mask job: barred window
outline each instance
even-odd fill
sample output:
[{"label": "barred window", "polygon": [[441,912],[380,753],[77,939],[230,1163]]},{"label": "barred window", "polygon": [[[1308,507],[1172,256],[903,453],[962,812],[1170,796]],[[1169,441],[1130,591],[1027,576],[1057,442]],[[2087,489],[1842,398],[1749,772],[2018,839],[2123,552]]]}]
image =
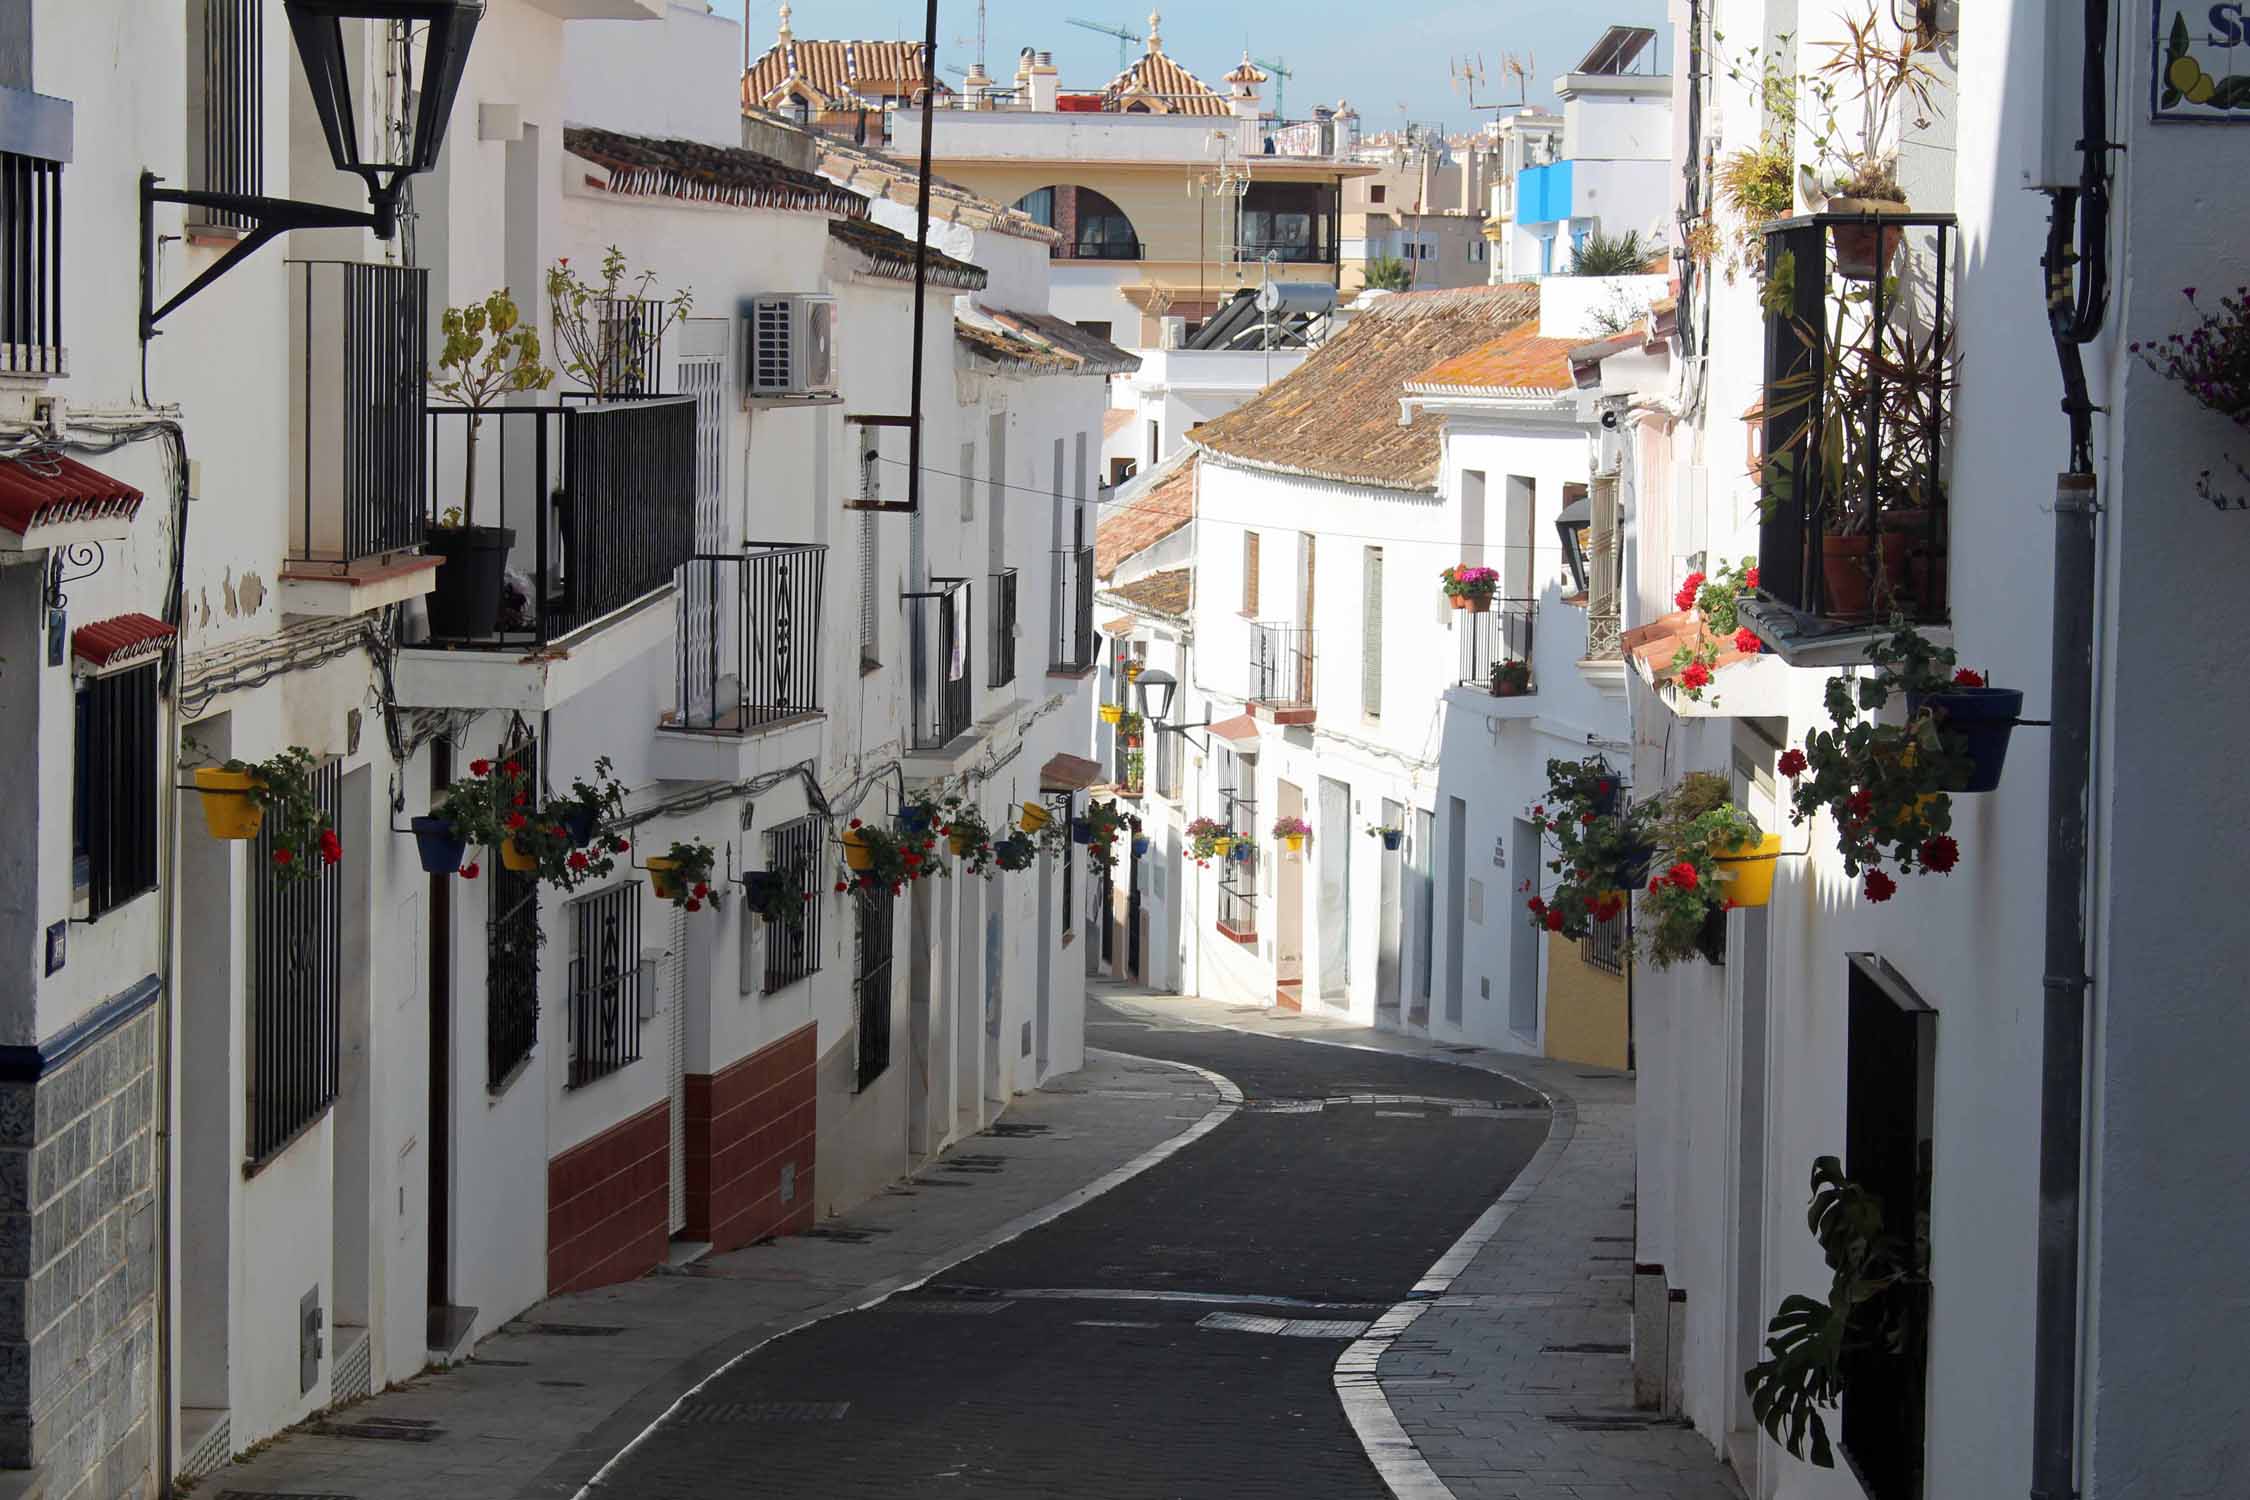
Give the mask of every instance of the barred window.
[{"label": "barred window", "polygon": [[[1061,921],[1063,934],[1068,935],[1074,931],[1074,893],[1076,861],[1074,844],[1066,844],[1060,857],[1062,878]],[[1066,831],[1074,816],[1074,794],[1064,793],[1050,795],[1051,816],[1062,821]]]},{"label": "barred window", "polygon": [[1580,958],[1586,965],[1614,975],[1624,975],[1626,962],[1627,938],[1625,915],[1621,912],[1613,917],[1594,923],[1588,934],[1580,940]]},{"label": "barred window", "polygon": [[800,894],[813,893],[814,899],[800,902],[803,920],[795,927],[771,918],[743,924],[746,934],[754,929],[762,935],[765,947],[763,991],[771,995],[818,972],[822,942],[822,915],[825,903],[820,896],[819,864],[825,846],[825,829],[819,816],[808,815],[780,825],[765,834],[766,869],[796,875]]},{"label": "barred window", "polygon": [[641,955],[641,884],[636,882],[615,886],[571,903],[566,910],[572,936],[569,1008],[571,1032],[570,1087],[582,1087],[619,1070],[640,1058],[641,987],[643,982]]},{"label": "barred window", "polygon": [[[337,1095],[340,1055],[341,879],[338,867],[323,865],[284,883],[273,858],[280,821],[269,817],[251,849],[248,949],[252,957],[248,999],[249,1062],[246,1146],[250,1164],[260,1165],[280,1153],[329,1109]],[[339,813],[340,767],[332,760],[312,772],[312,793],[332,823]]]},{"label": "barred window", "polygon": [[[262,194],[265,140],[263,0],[187,0],[189,186],[206,191],[255,195]],[[190,221],[200,225],[246,230],[255,224],[245,216],[209,209],[194,209]]]},{"label": "barred window", "polygon": [[889,890],[859,890],[853,898],[857,916],[854,1001],[857,1054],[856,1088],[864,1090],[886,1071],[890,1060],[891,1032],[894,908],[895,899]]},{"label": "barred window", "polygon": [[[530,1056],[536,1046],[539,1016],[540,885],[535,872],[510,871],[493,858],[488,889],[487,1011],[488,1089],[502,1089]],[[521,764],[530,785],[540,785],[537,746],[528,742],[500,750],[501,758]],[[490,859],[490,851],[471,850],[470,859]]]},{"label": "barred window", "polygon": [[96,919],[157,886],[156,837],[158,666],[153,662],[130,670],[92,679],[77,693],[73,807],[74,889],[84,895],[88,919]]}]

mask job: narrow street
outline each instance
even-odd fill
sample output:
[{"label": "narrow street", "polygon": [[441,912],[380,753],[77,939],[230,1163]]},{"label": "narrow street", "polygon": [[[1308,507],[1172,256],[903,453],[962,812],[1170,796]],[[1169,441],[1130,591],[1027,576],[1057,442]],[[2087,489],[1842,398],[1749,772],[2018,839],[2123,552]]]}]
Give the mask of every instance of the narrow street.
[{"label": "narrow street", "polygon": [[[1492,1074],[1430,1062],[1188,1026],[1152,1025],[1096,1004],[1087,1023],[1090,1044],[1213,1070],[1241,1087],[1244,1107],[1187,1149],[1048,1225],[956,1266],[928,1286],[774,1341],[710,1381],[608,1471],[596,1495],[659,1498],[736,1492],[751,1473],[761,1496],[821,1496],[1380,1497],[1388,1493],[1347,1422],[1331,1381],[1345,1344],[1407,1292],[1519,1172],[1547,1134],[1546,1110],[1534,1094]],[[1005,1138],[959,1165],[1005,1172]]]}]

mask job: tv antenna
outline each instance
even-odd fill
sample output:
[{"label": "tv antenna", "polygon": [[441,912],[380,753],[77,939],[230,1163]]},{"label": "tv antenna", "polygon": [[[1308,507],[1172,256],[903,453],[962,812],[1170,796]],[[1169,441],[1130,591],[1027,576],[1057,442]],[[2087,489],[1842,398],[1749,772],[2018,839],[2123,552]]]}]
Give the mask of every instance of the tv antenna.
[{"label": "tv antenna", "polygon": [[1528,90],[1536,70],[1535,56],[1528,51],[1522,54],[1502,53],[1502,69],[1504,76],[1516,80],[1519,94],[1518,106],[1528,106]]},{"label": "tv antenna", "polygon": [[[987,61],[987,31],[986,0],[979,0],[977,8],[978,23],[975,37],[977,70],[981,72],[985,69]],[[965,45],[970,39],[965,37],[956,37],[953,45]],[[962,70],[954,68],[957,72]]]},{"label": "tv antenna", "polygon": [[1117,27],[1106,23],[1078,18],[1069,18],[1068,24],[1116,38],[1119,44],[1119,70],[1121,74],[1131,66],[1130,46],[1137,44],[1145,44],[1146,37],[1127,28]]}]

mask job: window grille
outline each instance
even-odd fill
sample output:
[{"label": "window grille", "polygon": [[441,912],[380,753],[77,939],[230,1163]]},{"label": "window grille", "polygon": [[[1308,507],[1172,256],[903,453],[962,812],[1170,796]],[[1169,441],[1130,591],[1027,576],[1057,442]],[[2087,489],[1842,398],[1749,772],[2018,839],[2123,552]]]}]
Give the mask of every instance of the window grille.
[{"label": "window grille", "polygon": [[[1061,915],[1062,931],[1066,936],[1074,931],[1076,851],[1076,844],[1066,844],[1060,859],[1062,870],[1062,886]],[[1067,831],[1074,816],[1074,794],[1064,793],[1050,796],[1051,816],[1060,821]]]},{"label": "window grille", "polygon": [[[194,186],[205,191],[262,195],[265,131],[263,60],[263,16],[266,0],[189,0],[190,140],[200,136],[200,153],[191,146]],[[247,216],[212,209],[191,210],[194,223],[245,231],[256,226]]]},{"label": "window grille", "polygon": [[887,1069],[890,1059],[892,997],[892,960],[895,899],[889,891],[860,889],[854,899],[857,916],[854,999],[857,1040],[856,1088],[864,1090]]},{"label": "window grille", "polygon": [[571,903],[567,909],[572,936],[569,1006],[572,1045],[569,1082],[572,1088],[585,1086],[640,1059],[641,990],[643,979],[641,956],[641,885],[638,881],[615,886]]},{"label": "window grille", "polygon": [[[258,1165],[277,1155],[326,1112],[336,1098],[339,1067],[341,933],[340,867],[325,865],[284,883],[273,860],[279,821],[270,817],[251,849],[249,950],[252,956],[248,1003],[249,1061],[246,1142],[249,1163]],[[340,769],[333,760],[312,772],[312,793],[331,822],[339,815]]]},{"label": "window grille", "polygon": [[1619,977],[1624,974],[1627,956],[1626,918],[1622,912],[1606,920],[1594,923],[1586,936],[1580,940],[1580,958],[1586,965]]},{"label": "window grille", "polygon": [[153,662],[131,670],[90,680],[77,695],[74,794],[74,884],[86,892],[88,919],[97,919],[158,884],[156,838],[158,666]]},{"label": "window grille", "polygon": [[766,868],[776,871],[798,870],[800,894],[813,893],[814,899],[802,902],[802,924],[793,929],[770,917],[760,923],[765,941],[764,993],[774,993],[819,971],[824,901],[821,895],[820,866],[825,844],[825,828],[820,817],[808,815],[774,827],[765,834]]},{"label": "window grille", "polygon": [[1383,665],[1383,634],[1382,625],[1384,553],[1381,547],[1368,547],[1364,555],[1362,684],[1363,712],[1369,717],[1380,717],[1382,709]]},{"label": "window grille", "polygon": [[[488,1089],[500,1089],[529,1057],[536,1045],[539,1015],[540,888],[535,872],[507,871],[493,850],[471,850],[468,858],[489,863],[487,995]],[[500,759],[516,761],[525,771],[528,785],[541,785],[537,746],[527,742],[500,751]]]},{"label": "window grille", "polygon": [[1244,534],[1243,567],[1242,614],[1255,617],[1259,611],[1260,534],[1253,530]]}]

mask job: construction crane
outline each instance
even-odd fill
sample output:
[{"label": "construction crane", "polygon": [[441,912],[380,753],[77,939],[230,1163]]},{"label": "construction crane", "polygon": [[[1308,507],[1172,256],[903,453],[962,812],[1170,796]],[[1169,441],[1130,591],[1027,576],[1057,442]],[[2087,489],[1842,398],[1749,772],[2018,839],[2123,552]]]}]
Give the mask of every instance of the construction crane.
[{"label": "construction crane", "polygon": [[1145,44],[1145,37],[1126,28],[1117,27],[1105,23],[1077,18],[1069,18],[1068,24],[1114,37],[1119,42],[1119,72],[1123,72],[1131,66],[1132,55],[1129,49],[1135,44]]},{"label": "construction crane", "polygon": [[1286,66],[1285,59],[1253,59],[1254,64],[1274,77],[1276,81],[1275,114],[1278,118],[1286,119],[1285,97],[1286,81],[1294,76],[1293,71]]}]

